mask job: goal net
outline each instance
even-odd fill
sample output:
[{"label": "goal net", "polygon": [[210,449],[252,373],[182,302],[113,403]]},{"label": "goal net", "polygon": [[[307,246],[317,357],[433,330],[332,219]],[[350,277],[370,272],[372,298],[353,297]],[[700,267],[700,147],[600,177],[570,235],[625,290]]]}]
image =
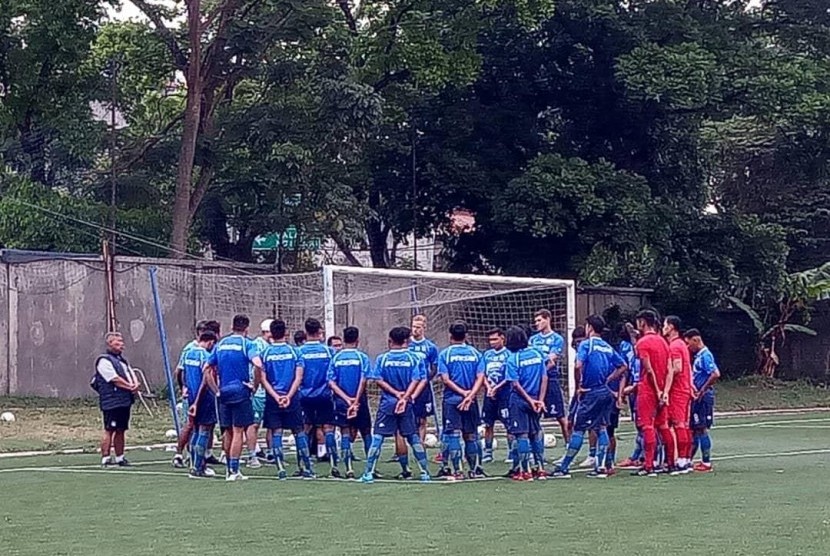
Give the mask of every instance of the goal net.
[{"label": "goal net", "polygon": [[[313,317],[323,321],[326,335],[341,335],[345,326],[356,326],[360,329],[361,347],[373,358],[386,349],[389,330],[396,326],[409,325],[412,315],[421,314],[427,316],[427,335],[441,349],[448,344],[448,326],[459,319],[468,325],[468,341],[481,350],[487,350],[487,332],[494,327],[505,329],[512,325],[532,326],[534,313],[543,307],[551,312],[553,329],[569,339],[575,323],[575,289],[573,281],[565,280],[456,274],[353,267],[325,266],[321,272],[283,275],[265,275],[192,272],[159,268],[158,277],[161,297],[193,295],[195,319],[217,319],[227,331],[234,314],[247,314],[251,320],[251,335],[256,335],[260,320],[277,317],[283,319],[291,332],[302,330],[305,319]],[[562,364],[562,388],[573,394],[573,351],[569,348]],[[433,387],[439,402],[442,385],[436,380]],[[370,388],[370,401],[377,401],[377,391]]]}]

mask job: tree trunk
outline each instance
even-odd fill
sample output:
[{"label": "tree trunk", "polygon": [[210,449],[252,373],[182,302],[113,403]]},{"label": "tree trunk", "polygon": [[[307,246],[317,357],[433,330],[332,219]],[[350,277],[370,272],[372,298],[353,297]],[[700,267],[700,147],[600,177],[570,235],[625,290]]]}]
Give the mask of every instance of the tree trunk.
[{"label": "tree trunk", "polygon": [[372,266],[376,268],[388,268],[389,264],[387,246],[388,234],[388,230],[384,230],[381,222],[376,219],[369,219],[366,224],[366,229],[372,263]]},{"label": "tree trunk", "polygon": [[192,179],[202,107],[203,77],[201,73],[201,0],[188,0],[187,5],[187,13],[190,53],[186,76],[187,97],[183,125],[182,141],[180,149],[174,206],[172,218],[171,256],[175,258],[184,258],[186,254],[188,236],[194,212],[191,208]]}]

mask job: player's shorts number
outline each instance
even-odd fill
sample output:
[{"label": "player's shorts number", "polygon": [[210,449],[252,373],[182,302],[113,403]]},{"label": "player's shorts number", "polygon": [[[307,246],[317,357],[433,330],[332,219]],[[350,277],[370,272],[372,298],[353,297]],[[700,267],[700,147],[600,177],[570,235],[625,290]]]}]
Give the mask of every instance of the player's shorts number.
[{"label": "player's shorts number", "polygon": [[433,411],[433,405],[432,403],[429,403],[425,404],[425,409],[427,413],[432,413]]}]

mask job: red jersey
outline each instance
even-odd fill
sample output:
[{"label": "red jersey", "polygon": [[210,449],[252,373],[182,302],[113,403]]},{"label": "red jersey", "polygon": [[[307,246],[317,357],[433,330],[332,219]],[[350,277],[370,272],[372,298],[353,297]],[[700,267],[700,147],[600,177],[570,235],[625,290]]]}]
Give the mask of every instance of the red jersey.
[{"label": "red jersey", "polygon": [[691,364],[689,350],[687,345],[684,340],[678,337],[671,341],[669,345],[670,360],[675,360],[680,359],[681,363],[681,372],[673,378],[672,393],[682,395],[691,395]]},{"label": "red jersey", "polygon": [[665,386],[668,372],[669,356],[669,345],[663,337],[653,332],[648,332],[637,341],[636,348],[636,352],[641,362],[641,369],[640,388],[645,387],[656,395],[652,381],[646,377],[646,372],[645,359],[649,360],[651,367],[654,372],[658,387],[661,391]]}]

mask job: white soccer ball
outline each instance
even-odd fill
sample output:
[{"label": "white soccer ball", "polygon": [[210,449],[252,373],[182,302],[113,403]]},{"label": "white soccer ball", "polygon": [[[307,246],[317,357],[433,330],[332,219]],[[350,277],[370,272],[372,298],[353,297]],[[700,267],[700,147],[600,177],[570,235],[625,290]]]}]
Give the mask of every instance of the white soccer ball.
[{"label": "white soccer ball", "polygon": [[438,439],[436,435],[431,433],[425,435],[424,443],[425,447],[430,448],[436,448],[438,445]]},{"label": "white soccer ball", "polygon": [[170,429],[165,432],[165,438],[169,440],[173,440],[177,439],[178,435],[175,429]]},{"label": "white soccer ball", "polygon": [[544,436],[544,448],[554,448],[557,444],[557,439],[555,435],[551,433],[545,433]]},{"label": "white soccer ball", "polygon": [[295,446],[296,442],[296,440],[294,436],[290,434],[283,436],[283,445],[288,447],[291,446]]},{"label": "white soccer ball", "polygon": [[16,421],[16,419],[15,415],[11,412],[3,412],[0,416],[0,421],[8,423],[12,423]]}]

